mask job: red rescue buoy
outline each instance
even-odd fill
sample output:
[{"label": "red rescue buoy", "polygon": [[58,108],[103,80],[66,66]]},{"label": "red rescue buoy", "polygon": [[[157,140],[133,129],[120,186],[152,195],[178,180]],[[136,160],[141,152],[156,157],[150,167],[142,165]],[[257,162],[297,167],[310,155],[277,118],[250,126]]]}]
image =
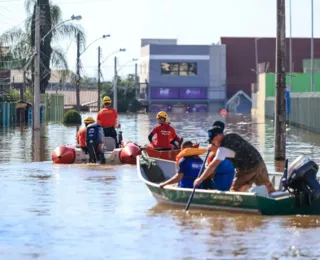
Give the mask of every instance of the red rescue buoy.
[{"label": "red rescue buoy", "polygon": [[122,148],[120,153],[119,156],[121,162],[125,164],[136,164],[136,157],[139,155],[141,155],[141,151],[139,147],[135,144],[132,142],[129,142],[125,143],[123,148]]},{"label": "red rescue buoy", "polygon": [[70,164],[74,163],[75,159],[76,159],[76,155],[74,147],[70,146],[60,146],[55,149],[52,154],[52,161],[56,164]]},{"label": "red rescue buoy", "polygon": [[226,116],[227,114],[227,110],[225,109],[221,109],[220,113],[222,116]]}]

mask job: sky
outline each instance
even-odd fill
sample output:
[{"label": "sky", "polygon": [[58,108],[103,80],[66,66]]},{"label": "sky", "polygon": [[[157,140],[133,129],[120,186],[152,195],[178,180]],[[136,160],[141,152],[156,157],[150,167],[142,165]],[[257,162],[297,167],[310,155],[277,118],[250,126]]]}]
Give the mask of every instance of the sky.
[{"label": "sky", "polygon": [[[134,73],[134,62],[128,62],[135,58],[140,58],[140,38],[176,38],[179,44],[202,44],[206,45],[219,42],[220,38],[224,36],[247,37],[276,37],[276,0],[199,0],[195,1],[187,0],[53,0],[52,2],[60,6],[65,20],[74,14],[83,16],[81,21],[71,21],[81,25],[84,29],[88,44],[105,34],[111,34],[110,38],[98,41],[89,47],[81,57],[83,67],[82,76],[97,77],[98,46],[102,47],[102,59],[106,58],[109,54],[120,48],[127,48],[126,52],[117,54],[119,66],[126,64],[119,72],[119,76],[123,76],[129,73]],[[292,37],[311,37],[311,0],[292,0]],[[0,34],[11,28],[20,24],[27,16],[24,6],[24,0],[0,0]],[[67,55],[70,69],[75,71],[76,65],[76,42],[73,38],[59,42],[59,47],[63,49]],[[315,0],[314,5],[314,37],[320,37],[320,0]],[[113,75],[114,56],[110,56],[102,66],[102,72],[104,80],[110,80]],[[289,0],[286,0],[287,28],[287,36],[289,37]]]}]

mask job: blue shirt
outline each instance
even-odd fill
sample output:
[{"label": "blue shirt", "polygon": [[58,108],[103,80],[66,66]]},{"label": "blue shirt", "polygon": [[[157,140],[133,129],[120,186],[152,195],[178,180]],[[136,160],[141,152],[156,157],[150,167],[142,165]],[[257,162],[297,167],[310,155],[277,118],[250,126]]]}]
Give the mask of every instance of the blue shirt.
[{"label": "blue shirt", "polygon": [[235,174],[235,170],[231,161],[227,159],[226,159],[220,163],[217,168],[216,168],[214,177],[212,181],[212,188],[215,189],[222,191],[228,191],[230,188]]},{"label": "blue shirt", "polygon": [[[183,174],[183,176],[178,186],[184,188],[193,188],[193,184],[195,179],[197,178],[202,166],[203,162],[203,160],[198,156],[188,156],[180,159],[178,165],[177,169],[177,173],[179,173]],[[202,184],[197,187],[197,188],[201,189],[202,188]]]}]

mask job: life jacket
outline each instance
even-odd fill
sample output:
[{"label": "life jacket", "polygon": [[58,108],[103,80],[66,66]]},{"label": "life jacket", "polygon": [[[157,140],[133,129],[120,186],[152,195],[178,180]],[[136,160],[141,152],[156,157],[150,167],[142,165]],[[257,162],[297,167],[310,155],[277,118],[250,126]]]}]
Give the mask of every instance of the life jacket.
[{"label": "life jacket", "polygon": [[[184,174],[180,181],[178,186],[184,188],[193,188],[193,185],[194,181],[198,176],[200,171],[203,164],[203,160],[198,156],[188,156],[180,159],[179,166],[180,167],[179,172]],[[198,188],[200,189],[204,187],[202,184],[197,187]]]},{"label": "life jacket", "polygon": [[176,157],[176,166],[177,168],[180,159],[184,157],[191,156],[198,156],[203,154],[208,151],[206,150],[208,149],[200,148],[185,148],[187,149],[183,149]]},{"label": "life jacket", "polygon": [[207,160],[207,165],[209,165],[213,160],[216,154],[216,152],[212,152],[209,156]]},{"label": "life jacket", "polygon": [[255,167],[260,163],[264,161],[263,160],[259,152],[247,141],[239,135],[235,133],[227,133],[221,143],[220,147],[224,147],[234,151],[235,153],[235,158],[229,158],[232,162],[235,168],[239,170],[247,170],[251,169]]},{"label": "life jacket", "polygon": [[103,131],[101,126],[100,125],[96,123],[93,123],[87,126],[86,135],[86,140],[87,146],[90,145],[91,145],[97,148],[98,144],[102,143],[102,131]]}]

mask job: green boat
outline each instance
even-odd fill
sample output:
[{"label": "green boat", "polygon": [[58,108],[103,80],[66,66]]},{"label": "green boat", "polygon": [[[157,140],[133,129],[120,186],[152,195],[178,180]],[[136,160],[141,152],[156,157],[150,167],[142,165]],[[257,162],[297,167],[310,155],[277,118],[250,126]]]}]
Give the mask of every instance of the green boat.
[{"label": "green boat", "polygon": [[[251,192],[224,192],[216,190],[210,190],[196,189],[191,205],[189,210],[193,208],[205,208],[215,210],[250,213],[262,215],[320,215],[320,200],[312,197],[308,196],[301,192],[293,192],[293,190],[278,191],[271,194],[264,192],[265,186],[252,187]],[[159,183],[169,179],[175,174],[175,163],[171,161],[148,157],[145,153],[137,157],[137,171],[140,178],[146,185],[153,196],[159,203],[171,204],[185,206],[192,192],[192,189],[186,188],[181,188],[176,185],[169,185],[163,188],[159,188]],[[320,186],[315,176],[315,180],[320,188]],[[300,186],[301,180],[298,181]],[[274,177],[272,174],[270,178]]]}]

